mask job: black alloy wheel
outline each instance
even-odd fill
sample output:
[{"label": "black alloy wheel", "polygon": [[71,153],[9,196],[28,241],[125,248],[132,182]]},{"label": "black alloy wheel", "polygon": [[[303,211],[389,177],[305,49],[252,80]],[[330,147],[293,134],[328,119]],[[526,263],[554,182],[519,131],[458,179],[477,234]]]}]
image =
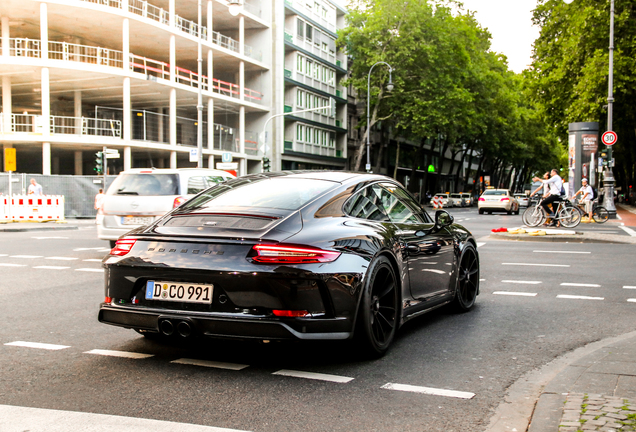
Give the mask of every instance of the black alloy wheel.
[{"label": "black alloy wheel", "polygon": [[369,269],[367,281],[362,295],[357,322],[356,336],[361,347],[367,354],[373,357],[380,357],[386,352],[393,339],[399,323],[400,300],[399,287],[394,269],[386,257],[381,256],[372,263]]},{"label": "black alloy wheel", "polygon": [[456,283],[455,296],[454,304],[458,311],[463,312],[470,310],[474,305],[479,289],[479,262],[475,248],[472,244],[467,244],[462,254],[458,271],[458,275]]}]

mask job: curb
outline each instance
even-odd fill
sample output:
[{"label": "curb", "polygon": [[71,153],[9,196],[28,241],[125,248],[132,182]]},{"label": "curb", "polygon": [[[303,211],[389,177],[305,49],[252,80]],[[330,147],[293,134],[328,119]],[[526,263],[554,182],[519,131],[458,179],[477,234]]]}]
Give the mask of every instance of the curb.
[{"label": "curb", "polygon": [[495,414],[491,418],[485,432],[499,432],[522,431],[537,432],[556,431],[554,425],[558,426],[561,416],[565,398],[563,385],[572,379],[567,374],[566,369],[578,361],[612,344],[623,342],[636,337],[636,331],[590,343],[567,353],[539,368],[526,373],[514,382],[507,390],[504,399],[495,410]]}]

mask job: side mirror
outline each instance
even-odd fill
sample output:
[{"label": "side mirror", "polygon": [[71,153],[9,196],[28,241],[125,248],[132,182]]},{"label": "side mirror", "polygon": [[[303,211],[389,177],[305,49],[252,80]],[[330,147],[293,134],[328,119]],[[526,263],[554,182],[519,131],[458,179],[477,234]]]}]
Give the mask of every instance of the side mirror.
[{"label": "side mirror", "polygon": [[442,228],[448,226],[450,226],[454,221],[454,220],[453,216],[448,213],[447,211],[443,210],[438,210],[435,214],[435,223],[436,227]]}]

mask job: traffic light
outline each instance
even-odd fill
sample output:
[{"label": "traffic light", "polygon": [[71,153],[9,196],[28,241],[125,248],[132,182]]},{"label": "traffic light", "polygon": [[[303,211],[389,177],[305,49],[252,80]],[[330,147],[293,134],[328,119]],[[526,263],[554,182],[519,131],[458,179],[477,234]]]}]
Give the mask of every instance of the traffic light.
[{"label": "traffic light", "polygon": [[269,172],[270,170],[270,159],[266,157],[263,157],[262,162],[263,173],[264,172]]},{"label": "traffic light", "polygon": [[95,171],[97,175],[101,175],[103,172],[103,154],[100,150],[100,152],[96,152],[95,157],[95,166],[94,171]]}]

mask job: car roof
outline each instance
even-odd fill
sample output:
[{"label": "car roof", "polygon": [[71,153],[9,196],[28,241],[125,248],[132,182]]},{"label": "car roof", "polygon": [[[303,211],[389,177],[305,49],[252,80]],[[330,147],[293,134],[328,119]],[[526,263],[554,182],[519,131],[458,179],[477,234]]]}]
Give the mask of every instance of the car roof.
[{"label": "car roof", "polygon": [[227,171],[214,169],[210,168],[179,168],[175,169],[165,168],[134,168],[136,169],[131,169],[120,172],[120,174],[168,174],[191,173],[213,174],[220,175],[227,175],[233,178],[233,175]]}]

